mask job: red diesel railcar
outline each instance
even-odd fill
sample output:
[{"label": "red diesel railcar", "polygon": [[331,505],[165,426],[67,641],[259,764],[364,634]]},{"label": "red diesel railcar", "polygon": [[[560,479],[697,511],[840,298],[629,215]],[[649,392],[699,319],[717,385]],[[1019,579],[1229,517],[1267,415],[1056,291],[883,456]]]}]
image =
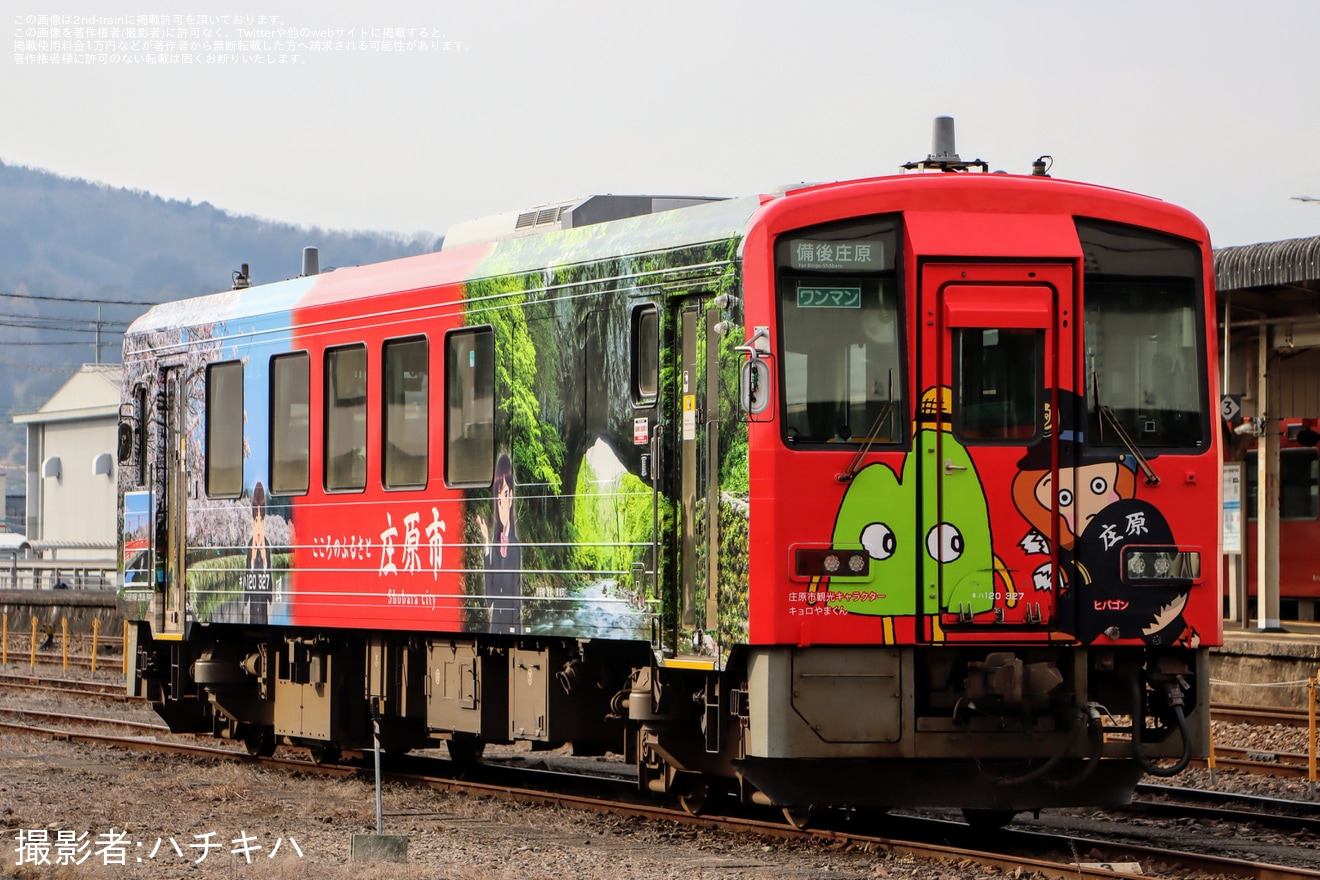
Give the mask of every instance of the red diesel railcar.
[{"label": "red diesel railcar", "polygon": [[782,806],[797,821],[811,805],[953,805],[995,822],[1030,807],[1124,803],[1142,772],[1175,773],[1208,747],[1208,647],[1220,643],[1220,441],[1215,413],[1212,264],[1206,228],[1187,212],[1151,198],[1047,177],[981,173],[946,158],[916,172],[729,200],[595,197],[452,229],[441,252],[156,306],[126,334],[120,453],[125,609],[134,625],[128,687],[150,698],[172,727],[244,740],[255,753],[300,744],[324,759],[371,742],[370,702],[376,700],[385,750],[438,747],[471,761],[492,741],[618,753],[636,767],[639,784],[699,809],[713,790]]}]

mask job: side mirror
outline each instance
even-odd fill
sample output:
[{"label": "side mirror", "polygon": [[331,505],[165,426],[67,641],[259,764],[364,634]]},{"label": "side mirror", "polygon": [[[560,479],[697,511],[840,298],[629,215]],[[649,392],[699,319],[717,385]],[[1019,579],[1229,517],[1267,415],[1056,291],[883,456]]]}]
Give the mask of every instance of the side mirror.
[{"label": "side mirror", "polygon": [[770,372],[766,361],[753,357],[742,364],[740,386],[740,402],[744,411],[751,415],[761,414],[768,409],[770,397]]},{"label": "side mirror", "polygon": [[117,447],[118,461],[122,464],[127,463],[131,460],[134,446],[134,431],[132,426],[126,422],[120,422],[118,426],[117,441]]}]

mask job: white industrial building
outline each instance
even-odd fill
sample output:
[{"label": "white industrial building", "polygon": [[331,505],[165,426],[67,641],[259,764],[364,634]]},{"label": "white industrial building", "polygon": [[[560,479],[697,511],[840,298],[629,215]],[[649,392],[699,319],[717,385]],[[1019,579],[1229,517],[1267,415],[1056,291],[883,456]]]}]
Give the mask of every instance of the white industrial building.
[{"label": "white industrial building", "polygon": [[122,368],[117,364],[84,364],[37,412],[14,415],[13,423],[27,426],[26,504],[26,539],[45,561],[103,563],[114,568],[116,539],[116,434]]}]

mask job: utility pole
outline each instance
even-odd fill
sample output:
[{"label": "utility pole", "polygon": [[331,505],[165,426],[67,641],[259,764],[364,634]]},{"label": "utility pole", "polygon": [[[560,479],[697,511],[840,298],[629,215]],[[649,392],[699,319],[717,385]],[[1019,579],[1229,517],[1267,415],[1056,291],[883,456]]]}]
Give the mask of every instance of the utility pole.
[{"label": "utility pole", "polygon": [[102,305],[98,304],[98,316],[95,325],[95,356],[94,363],[101,364],[101,331],[102,327],[101,314]]}]

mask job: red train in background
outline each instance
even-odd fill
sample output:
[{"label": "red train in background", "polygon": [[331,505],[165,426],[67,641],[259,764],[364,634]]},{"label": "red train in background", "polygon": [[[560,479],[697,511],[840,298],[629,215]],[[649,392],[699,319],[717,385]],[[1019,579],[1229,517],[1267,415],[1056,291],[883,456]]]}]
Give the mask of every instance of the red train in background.
[{"label": "red train in background", "polygon": [[[1282,618],[1289,620],[1314,621],[1320,594],[1320,561],[1313,549],[1320,540],[1320,454],[1315,446],[1317,425],[1314,419],[1284,419],[1279,422],[1280,442],[1279,494],[1280,510],[1278,542],[1279,572],[1279,590]],[[1241,456],[1241,505],[1245,517],[1242,533],[1242,568],[1248,596],[1256,596],[1257,451],[1251,447]],[[1255,614],[1254,604],[1248,614]]]},{"label": "red train in background", "polygon": [[370,744],[374,702],[387,752],[445,746],[457,760],[477,760],[487,742],[619,754],[636,768],[639,786],[700,810],[713,793],[781,806],[794,822],[818,806],[945,805],[992,823],[1041,806],[1123,804],[1144,772],[1176,773],[1209,746],[1209,647],[1220,643],[1220,437],[1216,417],[1213,271],[1207,230],[1193,215],[1150,197],[1036,175],[991,174],[946,146],[906,174],[818,185],[738,199],[593,197],[452,228],[441,252],[153,307],[126,334],[119,452],[125,615],[133,622],[128,681],[175,728],[243,740],[255,754],[294,744],[325,760]]}]

